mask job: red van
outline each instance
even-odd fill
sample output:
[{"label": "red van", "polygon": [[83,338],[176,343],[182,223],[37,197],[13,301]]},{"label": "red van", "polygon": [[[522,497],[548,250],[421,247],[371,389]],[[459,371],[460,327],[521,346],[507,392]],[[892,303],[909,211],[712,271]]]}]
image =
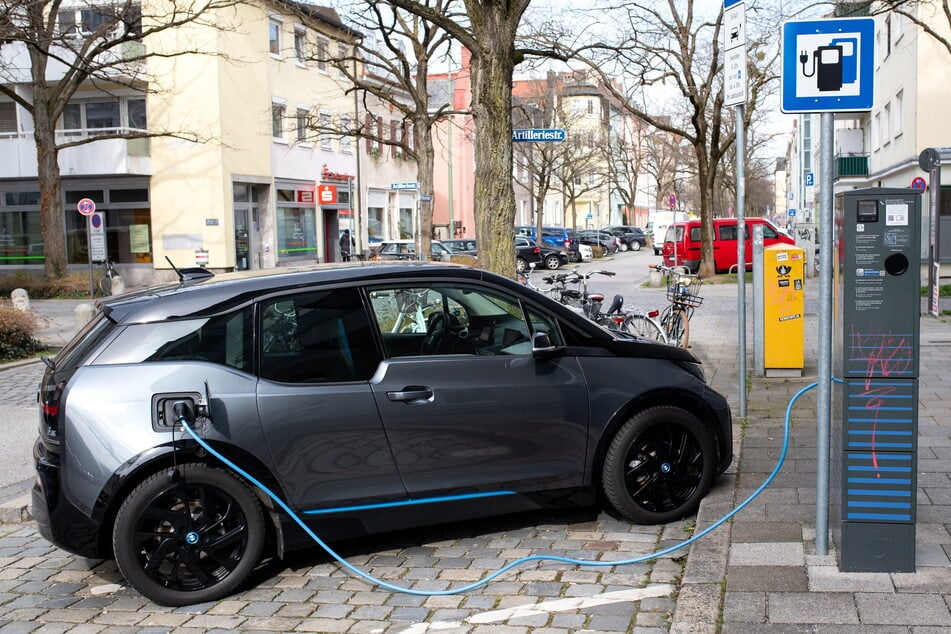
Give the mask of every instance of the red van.
[{"label": "red van", "polygon": [[[701,220],[696,220],[674,223],[668,228],[663,245],[663,261],[665,266],[685,266],[692,272],[698,272],[701,256]],[[729,272],[737,263],[737,218],[719,218],[713,220],[714,237],[713,244],[714,261],[716,272]],[[764,247],[779,243],[795,245],[794,239],[783,233],[764,218],[746,218],[746,243],[745,250],[747,269],[752,268],[752,225],[763,224]]]}]

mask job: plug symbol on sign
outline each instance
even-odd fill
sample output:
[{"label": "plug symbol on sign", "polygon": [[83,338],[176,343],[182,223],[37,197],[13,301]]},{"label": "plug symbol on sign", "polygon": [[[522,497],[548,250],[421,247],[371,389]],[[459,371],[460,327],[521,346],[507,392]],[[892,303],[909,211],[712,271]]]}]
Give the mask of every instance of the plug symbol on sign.
[{"label": "plug symbol on sign", "polygon": [[810,61],[810,55],[806,50],[800,50],[799,61],[803,76],[809,78],[816,76],[817,87],[820,92],[836,92],[841,90],[843,85],[855,83],[857,76],[857,58],[856,54],[857,38],[837,38],[831,40],[828,45],[818,47],[812,51],[811,62],[811,68],[807,73],[807,65]]}]

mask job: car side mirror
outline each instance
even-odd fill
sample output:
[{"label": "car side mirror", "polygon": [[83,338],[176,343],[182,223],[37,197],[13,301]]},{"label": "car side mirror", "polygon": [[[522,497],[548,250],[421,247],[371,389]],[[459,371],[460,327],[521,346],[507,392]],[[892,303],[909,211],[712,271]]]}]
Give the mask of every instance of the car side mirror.
[{"label": "car side mirror", "polygon": [[549,333],[545,331],[538,331],[533,334],[532,339],[532,353],[534,357],[545,357],[549,356],[557,350],[557,347],[552,344]]}]

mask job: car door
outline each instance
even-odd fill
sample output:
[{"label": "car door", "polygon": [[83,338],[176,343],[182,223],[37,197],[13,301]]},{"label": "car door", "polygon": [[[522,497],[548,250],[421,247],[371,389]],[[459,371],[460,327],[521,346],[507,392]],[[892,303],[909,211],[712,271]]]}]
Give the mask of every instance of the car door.
[{"label": "car door", "polygon": [[290,505],[304,511],[342,506],[372,498],[383,501],[405,499],[405,493],[383,429],[369,382],[380,360],[361,295],[356,288],[313,289],[261,300],[256,307],[259,334],[257,403],[266,442]]},{"label": "car door", "polygon": [[714,256],[715,266],[717,271],[727,271],[737,263],[737,224],[721,224],[715,225],[716,235],[714,241]]},{"label": "car door", "polygon": [[544,329],[560,344],[561,336],[554,319],[535,309],[529,309],[512,293],[481,285],[440,281],[410,286],[374,286],[367,292],[381,335],[388,332],[398,304],[401,293],[427,297],[426,322],[444,321],[449,331],[441,342],[432,343],[437,335],[430,331],[417,354],[392,354],[385,342],[386,358],[370,384],[401,476],[411,498],[450,493],[499,490],[536,491],[580,486],[583,477],[588,425],[588,398],[586,384],[577,359],[569,355],[543,359],[532,358],[531,334]]}]

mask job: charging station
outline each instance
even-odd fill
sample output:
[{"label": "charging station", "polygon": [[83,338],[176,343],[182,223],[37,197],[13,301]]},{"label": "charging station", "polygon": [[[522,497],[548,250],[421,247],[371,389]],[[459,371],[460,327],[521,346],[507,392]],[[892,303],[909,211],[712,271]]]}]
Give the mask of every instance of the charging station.
[{"label": "charging station", "polygon": [[911,189],[872,188],[845,192],[836,196],[835,227],[834,376],[842,378],[834,390],[832,426],[833,483],[835,479],[835,456],[839,456],[840,495],[832,495],[834,519],[837,514],[840,523],[832,525],[838,537],[840,570],[852,572],[915,572],[920,294],[921,192]]}]

